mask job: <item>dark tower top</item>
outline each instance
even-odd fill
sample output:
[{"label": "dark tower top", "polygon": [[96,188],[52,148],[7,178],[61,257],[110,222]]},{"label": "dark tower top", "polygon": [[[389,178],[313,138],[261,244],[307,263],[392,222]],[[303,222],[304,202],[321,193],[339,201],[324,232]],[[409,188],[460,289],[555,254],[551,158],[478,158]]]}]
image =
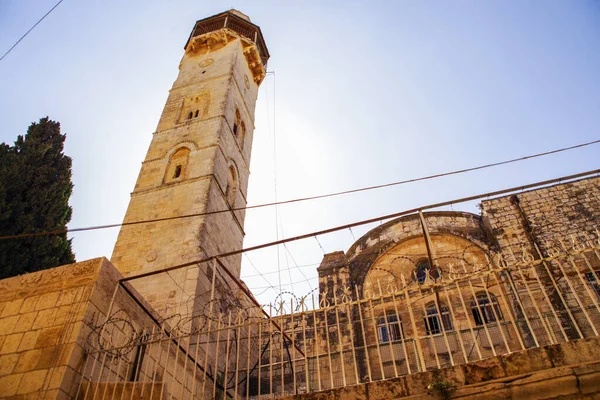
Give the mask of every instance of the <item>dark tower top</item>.
[{"label": "dark tower top", "polygon": [[184,48],[187,48],[189,42],[193,37],[202,35],[225,28],[229,29],[246,38],[254,42],[260,55],[263,64],[265,67],[270,56],[263,37],[260,27],[252,23],[247,15],[233,9],[228,11],[197,21],[193,30]]}]

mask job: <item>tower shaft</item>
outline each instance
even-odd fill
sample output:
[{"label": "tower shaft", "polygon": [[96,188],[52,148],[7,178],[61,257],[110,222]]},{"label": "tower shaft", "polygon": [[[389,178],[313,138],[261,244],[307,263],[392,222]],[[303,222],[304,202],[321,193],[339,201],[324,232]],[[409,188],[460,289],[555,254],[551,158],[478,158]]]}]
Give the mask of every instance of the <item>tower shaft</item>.
[{"label": "tower shaft", "polygon": [[[138,177],[113,253],[111,261],[127,278],[242,248],[245,211],[235,209],[245,208],[254,124],[254,112],[259,86],[265,75],[265,65],[268,53],[259,28],[241,13],[232,10],[197,22],[185,48],[185,53],[179,66],[179,74],[170,92]],[[183,289],[185,295],[195,297],[210,286],[207,268],[202,266],[174,271],[168,275],[158,274],[133,282],[136,289],[157,309],[163,309],[182,301],[174,297]],[[240,276],[241,257],[230,257],[223,261],[234,275]],[[129,225],[138,221],[153,221]]]}]

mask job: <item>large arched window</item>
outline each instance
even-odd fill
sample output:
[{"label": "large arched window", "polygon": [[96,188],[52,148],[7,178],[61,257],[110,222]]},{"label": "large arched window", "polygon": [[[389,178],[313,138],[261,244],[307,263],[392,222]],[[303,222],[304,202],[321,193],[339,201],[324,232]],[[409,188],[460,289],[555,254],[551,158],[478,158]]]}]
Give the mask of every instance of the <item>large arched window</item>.
[{"label": "large arched window", "polygon": [[234,136],[238,137],[238,132],[240,125],[241,121],[241,117],[240,113],[238,109],[236,109],[235,112],[235,118],[232,131],[233,131]]},{"label": "large arched window", "polygon": [[[441,304],[439,306],[439,313],[438,308],[434,302],[426,307],[426,316],[425,321],[426,331],[427,335],[433,335],[441,333],[445,330],[445,331],[449,331],[453,330],[452,320],[448,309],[445,305]],[[441,322],[440,319],[440,311],[441,313]],[[441,328],[443,323],[443,329]]]},{"label": "large arched window", "polygon": [[231,164],[228,169],[228,176],[226,189],[225,193],[228,204],[234,207],[237,188],[237,175],[235,167]]},{"label": "large arched window", "polygon": [[427,272],[429,272],[430,277],[436,281],[440,276],[438,269],[431,269],[430,263],[428,259],[424,259],[417,262],[416,267],[415,274],[417,282],[421,284],[425,282],[427,276]]},{"label": "large arched window", "polygon": [[471,304],[471,308],[475,323],[477,326],[500,320],[504,320],[496,298],[491,292],[489,296],[484,292],[476,294],[476,299]]},{"label": "large arched window", "polygon": [[169,163],[166,170],[164,178],[164,182],[167,183],[181,180],[185,178],[187,172],[187,168],[190,151],[187,147],[182,147],[173,153],[170,158]]}]

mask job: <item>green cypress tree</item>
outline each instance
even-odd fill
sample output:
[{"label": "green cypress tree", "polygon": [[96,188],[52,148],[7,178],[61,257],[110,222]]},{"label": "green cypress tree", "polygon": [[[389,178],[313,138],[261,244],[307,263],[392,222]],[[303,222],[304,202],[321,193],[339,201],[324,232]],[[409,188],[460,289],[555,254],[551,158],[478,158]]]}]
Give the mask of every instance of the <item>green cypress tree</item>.
[{"label": "green cypress tree", "polygon": [[[52,231],[65,229],[71,218],[72,210],[68,203],[73,187],[71,180],[71,158],[63,153],[66,136],[60,133],[60,124],[46,117],[35,123],[31,124],[25,136],[19,136],[13,146],[0,143],[0,236]],[[25,273],[32,272],[74,262],[75,258],[71,248],[71,242],[64,233],[51,235],[4,240],[0,240],[0,279]]]}]

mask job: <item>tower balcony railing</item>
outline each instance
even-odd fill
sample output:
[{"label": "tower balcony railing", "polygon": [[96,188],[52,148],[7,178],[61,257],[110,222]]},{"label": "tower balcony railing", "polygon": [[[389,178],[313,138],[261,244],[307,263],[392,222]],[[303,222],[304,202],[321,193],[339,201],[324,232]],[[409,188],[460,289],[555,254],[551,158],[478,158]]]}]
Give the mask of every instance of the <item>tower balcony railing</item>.
[{"label": "tower balcony railing", "polygon": [[216,31],[223,28],[229,29],[254,42],[260,54],[262,63],[266,66],[266,64],[269,58],[269,54],[261,32],[259,27],[244,19],[230,12],[219,14],[214,16],[197,22],[192,33],[191,37],[193,37]]}]

